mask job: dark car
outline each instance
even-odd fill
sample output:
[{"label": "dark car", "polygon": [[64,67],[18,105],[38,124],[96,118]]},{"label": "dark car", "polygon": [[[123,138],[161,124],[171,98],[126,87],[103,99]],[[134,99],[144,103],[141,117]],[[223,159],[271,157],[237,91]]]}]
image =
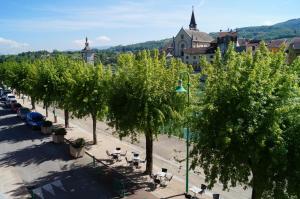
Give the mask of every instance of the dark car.
[{"label": "dark car", "polygon": [[12,103],[11,106],[12,111],[16,113],[18,110],[18,109],[22,107],[23,106],[19,103]]},{"label": "dark car", "polygon": [[17,116],[24,120],[25,120],[28,113],[31,112],[29,108],[24,107],[20,107],[22,108],[19,108],[17,112]]},{"label": "dark car", "polygon": [[37,112],[29,112],[28,114],[27,112],[26,119],[26,124],[30,126],[34,129],[39,129],[42,125],[45,120],[45,117],[41,114]]}]

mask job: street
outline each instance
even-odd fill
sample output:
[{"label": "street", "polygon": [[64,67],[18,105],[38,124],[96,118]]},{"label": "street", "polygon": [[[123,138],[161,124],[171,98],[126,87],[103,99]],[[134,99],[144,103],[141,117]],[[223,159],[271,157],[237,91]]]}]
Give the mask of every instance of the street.
[{"label": "street", "polygon": [[9,198],[31,198],[28,190],[33,192],[35,198],[65,198],[112,198],[112,195],[108,187],[105,186],[105,183],[99,183],[91,168],[87,165],[92,161],[87,157],[73,160],[68,153],[68,145],[64,144],[60,145],[56,145],[51,142],[51,137],[43,136],[37,131],[33,131],[28,127],[8,109],[4,108],[1,103],[0,110],[0,170],[1,174],[0,179],[1,183],[0,190],[0,197]]}]

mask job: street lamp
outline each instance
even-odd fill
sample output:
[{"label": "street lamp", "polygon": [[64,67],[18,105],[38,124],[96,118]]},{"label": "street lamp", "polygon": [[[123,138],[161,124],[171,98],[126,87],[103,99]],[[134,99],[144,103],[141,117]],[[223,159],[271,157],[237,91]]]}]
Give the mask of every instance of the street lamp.
[{"label": "street lamp", "polygon": [[[187,127],[186,144],[186,182],[185,193],[186,197],[188,195],[189,183],[189,140],[190,134],[189,127]],[[188,79],[188,85],[187,90],[182,86],[182,80],[180,79],[178,82],[178,86],[176,88],[176,92],[179,93],[186,93],[187,91],[188,98],[188,107],[190,104],[190,74],[187,72],[183,72],[179,75],[182,77],[183,75],[187,75]]]}]

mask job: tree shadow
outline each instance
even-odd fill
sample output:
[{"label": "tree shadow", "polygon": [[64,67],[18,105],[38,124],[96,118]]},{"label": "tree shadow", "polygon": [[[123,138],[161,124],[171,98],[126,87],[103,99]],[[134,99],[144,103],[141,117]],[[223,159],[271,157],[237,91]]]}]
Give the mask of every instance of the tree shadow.
[{"label": "tree shadow", "polygon": [[153,187],[153,184],[146,179],[148,179],[142,172],[138,172],[134,171],[131,167],[124,166],[108,167],[107,165],[103,165],[97,164],[99,165],[95,168],[94,168],[100,181],[105,181],[106,183],[113,193],[117,194],[118,195],[114,197],[123,196],[121,195],[129,197],[127,198],[131,198],[131,196],[136,199],[135,192],[139,192],[141,196],[141,198],[157,198],[152,195],[152,194],[145,192],[145,188]]},{"label": "tree shadow", "polygon": [[[3,118],[1,118],[0,122],[0,126],[7,125],[5,126],[10,126],[23,123],[19,118],[17,118],[16,114],[15,114],[9,109],[0,109],[0,117],[2,116],[6,116]],[[2,106],[0,105],[0,107],[4,107]]]},{"label": "tree shadow", "polygon": [[29,140],[35,141],[33,140],[39,139],[42,141],[45,137],[45,136],[37,132],[33,131],[29,128],[28,127],[27,129],[25,124],[23,124],[16,126],[12,127],[8,127],[4,129],[0,130],[0,143],[3,142],[13,143]]},{"label": "tree shadow", "polygon": [[60,160],[67,161],[72,159],[66,151],[68,151],[68,145],[63,144],[54,146],[54,143],[45,141],[39,144],[35,144],[22,149],[6,153],[3,155],[5,156],[0,159],[0,166],[27,166],[31,164],[40,164],[46,161]]},{"label": "tree shadow", "polygon": [[[98,198],[109,199],[113,198],[115,195],[110,189],[105,181],[99,181],[93,168],[89,166],[74,166],[71,170],[55,172],[49,172],[47,176],[41,177],[37,179],[33,182],[26,184],[27,190],[33,194],[33,198],[38,199],[42,198],[46,199],[53,199],[84,198],[94,199]],[[22,188],[18,189],[10,192],[9,194],[15,198],[23,196]],[[42,194],[43,198],[39,195]]]}]

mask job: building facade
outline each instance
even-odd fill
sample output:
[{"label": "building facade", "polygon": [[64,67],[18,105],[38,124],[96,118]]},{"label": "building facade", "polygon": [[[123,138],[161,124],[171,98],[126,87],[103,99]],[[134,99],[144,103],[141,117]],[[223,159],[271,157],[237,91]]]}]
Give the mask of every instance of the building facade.
[{"label": "building facade", "polygon": [[202,55],[207,56],[209,59],[211,56],[211,52],[208,53],[207,50],[211,48],[211,43],[214,39],[208,34],[204,32],[199,31],[195,18],[194,10],[193,9],[190,22],[188,30],[182,27],[175,37],[173,37],[173,41],[171,45],[172,46],[167,49],[169,49],[169,53],[173,56],[179,58],[181,58],[183,62],[188,64],[195,65],[199,64],[199,57]]}]

